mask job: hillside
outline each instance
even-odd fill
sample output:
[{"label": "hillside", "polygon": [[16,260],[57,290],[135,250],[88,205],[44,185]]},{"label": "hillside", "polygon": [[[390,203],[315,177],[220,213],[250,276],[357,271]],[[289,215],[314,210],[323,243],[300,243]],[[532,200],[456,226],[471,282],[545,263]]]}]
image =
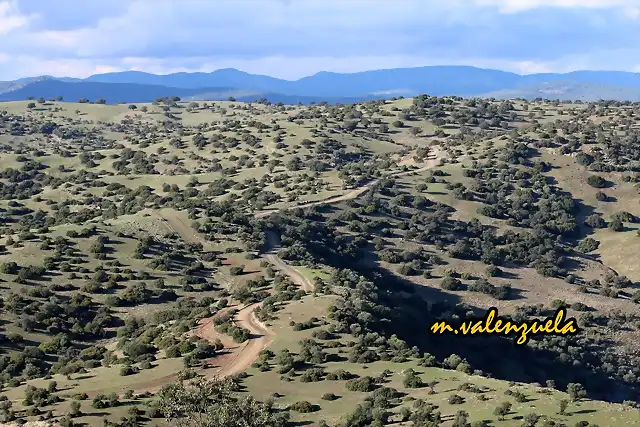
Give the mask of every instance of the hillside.
[{"label": "hillside", "polygon": [[[370,101],[343,105],[286,105],[267,102],[157,100],[118,105],[48,101],[0,102],[0,379],[0,422],[46,421],[55,425],[122,426],[159,426],[180,412],[182,425],[195,425],[204,411],[208,420],[227,417],[217,425],[288,426],[581,427],[636,426],[640,421],[640,357],[640,269],[636,260],[640,245],[639,104],[485,100],[423,95],[414,98]],[[525,345],[514,345],[515,336],[436,335],[429,332],[435,321],[457,322],[484,315],[491,306],[511,322],[542,321],[562,307],[580,325],[577,334],[532,335]],[[145,86],[138,83],[69,83],[74,85]]]}]

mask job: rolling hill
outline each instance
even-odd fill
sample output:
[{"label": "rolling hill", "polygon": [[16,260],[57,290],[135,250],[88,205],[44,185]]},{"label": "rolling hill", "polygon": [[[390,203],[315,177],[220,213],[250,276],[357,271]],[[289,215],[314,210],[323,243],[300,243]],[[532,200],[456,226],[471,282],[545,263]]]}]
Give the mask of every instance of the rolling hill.
[{"label": "rolling hill", "polygon": [[[219,386],[215,377],[259,403],[267,401],[291,422],[246,425],[347,427],[371,425],[373,413],[388,413],[384,426],[551,427],[638,425],[640,386],[639,334],[640,272],[636,259],[640,244],[638,149],[640,105],[582,104],[419,97],[349,105],[285,106],[236,102],[159,102],[136,109],[130,106],[51,101],[29,108],[29,101],[3,102],[0,120],[0,280],[2,289],[0,374],[4,377],[0,415],[39,427],[82,425],[89,427],[167,426],[163,410],[185,386],[190,397]],[[433,325],[444,321],[456,326],[484,315],[493,306],[511,322],[543,322],[561,306],[581,329],[564,336],[531,333],[526,344],[515,345],[521,331],[472,336],[433,333]],[[52,81],[61,88],[117,88],[167,90],[167,86],[116,83]],[[202,89],[170,88],[188,94]]]}]

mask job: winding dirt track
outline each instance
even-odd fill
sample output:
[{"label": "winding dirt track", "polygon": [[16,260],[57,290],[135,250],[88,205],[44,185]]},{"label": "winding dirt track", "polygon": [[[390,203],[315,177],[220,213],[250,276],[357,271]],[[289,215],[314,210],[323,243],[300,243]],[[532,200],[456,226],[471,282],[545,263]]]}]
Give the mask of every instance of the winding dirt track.
[{"label": "winding dirt track", "polygon": [[344,201],[354,199],[364,194],[376,185],[382,178],[399,177],[422,172],[436,167],[441,158],[441,150],[434,148],[433,153],[435,157],[426,161],[424,166],[411,170],[386,174],[382,177],[375,180],[363,186],[359,187],[339,196],[332,196],[322,200],[311,202],[302,202],[284,206],[280,208],[261,211],[253,215],[257,218],[263,218],[268,216],[273,213],[283,210],[298,207],[308,207],[326,204],[338,203]]},{"label": "winding dirt track", "polygon": [[269,251],[265,256],[265,259],[275,266],[279,270],[285,274],[296,284],[302,288],[305,292],[310,293],[314,291],[314,285],[305,277],[299,273],[299,271],[285,263],[275,252],[280,246],[280,239],[276,232],[271,231],[267,231],[266,234]]},{"label": "winding dirt track", "polygon": [[[222,341],[228,353],[214,358],[209,361],[215,368],[204,371],[210,376],[222,377],[236,374],[245,371],[258,359],[260,352],[271,344],[275,335],[265,324],[258,320],[255,314],[255,310],[262,306],[262,302],[242,307],[235,315],[235,324],[250,331],[252,338],[240,344],[235,343],[227,336],[218,333],[214,328],[213,317],[201,320],[200,324],[194,332],[198,337],[213,342],[218,338]],[[384,177],[398,177],[422,172],[437,166],[440,159],[440,151],[434,148],[433,153],[435,157],[427,161],[423,167],[407,171],[391,173],[373,181],[366,185],[339,196],[335,196],[319,201],[308,203],[302,203],[277,209],[262,211],[254,214],[254,218],[264,218],[275,212],[296,207],[308,207],[318,205],[336,203],[357,198],[371,189]],[[296,269],[289,265],[275,253],[280,246],[280,239],[276,232],[268,231],[266,236],[268,249],[265,258],[306,292],[312,292],[315,286]],[[206,244],[206,240],[196,232],[178,216],[162,210],[154,213],[162,219],[170,230],[179,233],[186,242]],[[144,391],[156,391],[165,383],[172,381],[177,378],[177,374],[173,374],[166,377],[156,380],[152,387],[145,388]]]},{"label": "winding dirt track", "polygon": [[[258,358],[261,351],[270,345],[275,335],[265,324],[258,320],[255,314],[255,310],[262,306],[262,302],[242,307],[235,315],[234,323],[238,326],[248,330],[251,334],[250,339],[241,344],[237,344],[227,336],[216,332],[213,321],[216,316],[201,320],[200,324],[195,331],[195,335],[203,339],[213,342],[220,338],[228,352],[209,361],[215,367],[206,371],[208,375],[221,377],[233,375],[244,371],[250,367]],[[166,211],[155,211],[156,215],[163,220],[169,230],[180,234],[185,241],[192,243],[206,244],[206,240],[189,226],[178,216]],[[296,272],[297,276],[307,283],[302,288],[313,286],[304,278]],[[274,256],[280,263],[285,264],[275,255],[271,255],[270,261],[274,262]],[[273,242],[278,246],[277,236],[273,236],[277,239]]]}]

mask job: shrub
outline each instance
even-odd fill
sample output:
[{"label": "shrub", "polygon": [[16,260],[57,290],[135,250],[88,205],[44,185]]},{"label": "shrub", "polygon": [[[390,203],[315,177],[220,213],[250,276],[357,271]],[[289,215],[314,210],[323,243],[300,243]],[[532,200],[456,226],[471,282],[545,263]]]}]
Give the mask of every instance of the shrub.
[{"label": "shrub", "polygon": [[235,276],[240,275],[244,272],[244,265],[240,265],[242,266],[234,266],[230,268],[230,274]]},{"label": "shrub", "polygon": [[605,202],[608,201],[608,197],[604,192],[600,191],[599,190],[596,194],[596,199],[599,201]]},{"label": "shrub", "polygon": [[347,390],[351,391],[370,392],[376,389],[376,385],[372,377],[366,376],[358,379],[349,380],[345,385]]},{"label": "shrub", "polygon": [[120,374],[121,376],[125,376],[132,375],[138,373],[138,369],[135,367],[128,365],[124,365],[120,370]]},{"label": "shrub", "polygon": [[417,388],[424,387],[425,385],[421,378],[416,374],[416,372],[411,369],[409,369],[406,373],[403,382],[404,387],[409,388]]},{"label": "shrub", "polygon": [[574,402],[579,400],[587,395],[585,388],[579,383],[569,383],[567,387],[567,392],[569,395],[570,399]]},{"label": "shrub", "polygon": [[577,248],[580,252],[587,253],[591,252],[595,250],[599,247],[599,242],[592,238],[588,237],[581,241],[577,247]]},{"label": "shrub", "polygon": [[289,407],[290,410],[302,413],[308,413],[318,411],[320,408],[316,405],[314,405],[307,401],[300,401],[293,404]]},{"label": "shrub", "polygon": [[453,277],[445,277],[441,282],[440,287],[445,290],[455,291],[456,290],[460,290],[462,287],[462,282],[459,280]]},{"label": "shrub", "polygon": [[357,377],[357,375],[347,371],[343,369],[337,369],[339,370],[327,374],[326,379],[329,380],[349,380],[353,379]]},{"label": "shrub", "polygon": [[397,270],[399,274],[407,276],[412,276],[417,274],[418,272],[409,264],[402,264]]},{"label": "shrub", "polygon": [[500,277],[502,274],[502,270],[496,266],[492,265],[491,265],[486,268],[486,273],[487,277]]},{"label": "shrub", "polygon": [[596,214],[593,214],[587,217],[586,216],[584,223],[588,226],[592,228],[602,228],[606,227],[606,223],[604,219],[600,216]]},{"label": "shrub", "polygon": [[70,403],[70,409],[69,416],[73,417],[78,416],[82,413],[80,411],[81,403],[78,401],[75,400]]},{"label": "shrub", "polygon": [[589,307],[582,303],[578,302],[570,305],[573,310],[580,311],[588,311],[589,309]]},{"label": "shrub", "polygon": [[624,224],[620,219],[616,218],[610,222],[608,227],[613,231],[619,232],[624,230]]},{"label": "shrub", "polygon": [[463,397],[459,395],[455,394],[451,395],[450,395],[447,400],[449,404],[461,404],[465,401]]},{"label": "shrub", "polygon": [[590,175],[587,179],[587,183],[591,186],[595,188],[601,188],[605,187],[607,183],[605,179],[597,175]]},{"label": "shrub", "polygon": [[338,399],[338,396],[333,393],[324,393],[321,398],[322,400],[333,401]]}]

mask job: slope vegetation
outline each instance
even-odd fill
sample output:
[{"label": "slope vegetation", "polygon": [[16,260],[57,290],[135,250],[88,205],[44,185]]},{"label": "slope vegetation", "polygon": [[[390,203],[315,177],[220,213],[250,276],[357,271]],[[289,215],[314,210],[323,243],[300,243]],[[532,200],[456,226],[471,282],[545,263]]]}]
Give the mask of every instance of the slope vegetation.
[{"label": "slope vegetation", "polygon": [[[39,101],[0,103],[0,296],[2,300],[0,421],[121,426],[160,425],[179,409],[188,424],[228,411],[232,425],[412,426],[586,426],[633,425],[638,422],[640,297],[637,253],[640,210],[638,206],[640,104],[607,102],[502,101],[424,96],[408,99],[379,100],[345,105],[293,105],[229,101],[189,103],[166,97],[151,103],[112,105]],[[514,336],[433,335],[429,331],[434,321],[456,322],[485,314],[491,306],[513,322],[541,320],[563,307],[581,328],[577,335],[534,335],[525,346],[513,345]]]}]

